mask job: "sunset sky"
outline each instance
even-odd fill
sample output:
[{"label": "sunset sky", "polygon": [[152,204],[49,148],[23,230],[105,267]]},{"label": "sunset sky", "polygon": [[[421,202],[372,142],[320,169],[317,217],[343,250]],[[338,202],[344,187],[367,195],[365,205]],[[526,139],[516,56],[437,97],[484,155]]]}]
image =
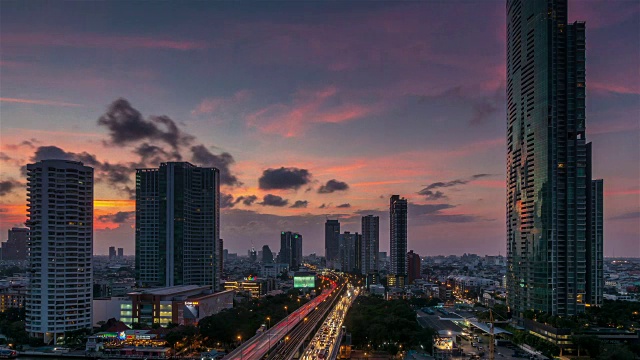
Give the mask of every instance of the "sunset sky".
[{"label": "sunset sky", "polygon": [[[199,165],[220,167],[224,180],[221,234],[229,251],[245,254],[251,244],[260,249],[265,243],[278,252],[281,229],[303,233],[305,253],[324,254],[324,219],[340,217],[342,230],[359,231],[361,215],[381,215],[380,251],[389,250],[388,207],[390,194],[399,194],[409,199],[409,247],[422,256],[461,253],[505,254],[505,129],[505,1],[477,1],[371,2],[76,2],[2,1],[0,5],[0,238],[5,241],[8,228],[24,224],[26,207],[25,178],[20,169],[27,163],[46,158],[77,159],[96,169],[94,253],[105,254],[109,246],[124,247],[126,255],[134,253],[134,168],[158,166],[161,161],[184,160]],[[594,146],[594,177],[605,179],[605,256],[640,256],[640,3],[636,1],[573,1],[569,2],[569,19],[587,21],[587,136]]]}]

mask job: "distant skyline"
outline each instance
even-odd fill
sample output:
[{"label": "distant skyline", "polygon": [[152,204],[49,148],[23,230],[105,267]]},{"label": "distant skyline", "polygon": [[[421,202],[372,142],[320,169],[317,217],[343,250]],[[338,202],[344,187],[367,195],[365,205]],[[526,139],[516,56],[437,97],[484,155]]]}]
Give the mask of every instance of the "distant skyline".
[{"label": "distant skyline", "polygon": [[[278,249],[281,230],[301,233],[304,253],[324,254],[324,224],[327,217],[340,219],[342,231],[360,232],[361,215],[380,215],[380,251],[389,251],[388,197],[394,193],[408,199],[408,248],[423,256],[471,253],[505,255],[505,118],[506,40],[505,1],[456,1],[448,2],[229,2],[215,3],[193,2],[132,3],[126,2],[0,2],[0,240],[6,240],[8,228],[24,224],[26,208],[25,164],[47,158],[75,159],[95,168],[94,253],[107,255],[109,246],[123,247],[127,255],[134,252],[132,191],[137,167],[158,167],[161,161],[180,160],[221,168],[225,206],[220,214],[225,248],[243,255],[252,244]],[[594,178],[604,178],[605,256],[640,256],[640,4],[635,1],[569,1],[569,21],[587,21],[587,137],[594,145]]]}]

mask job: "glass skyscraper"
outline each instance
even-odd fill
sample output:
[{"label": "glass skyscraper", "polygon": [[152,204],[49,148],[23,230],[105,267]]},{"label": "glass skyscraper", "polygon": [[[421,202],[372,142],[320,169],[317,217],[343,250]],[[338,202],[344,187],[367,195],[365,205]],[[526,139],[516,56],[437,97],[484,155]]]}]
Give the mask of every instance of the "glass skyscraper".
[{"label": "glass skyscraper", "polygon": [[136,280],[140,286],[164,286],[191,285],[212,286],[215,290],[219,290],[220,271],[218,251],[220,222],[219,209],[219,197],[220,174],[218,169],[198,167],[186,162],[170,162],[161,164],[159,169],[137,169],[136,174]]},{"label": "glass skyscraper", "polygon": [[325,258],[329,267],[329,262],[339,259],[339,246],[340,224],[339,220],[327,219],[325,223]]},{"label": "glass skyscraper", "polygon": [[591,163],[585,133],[585,22],[567,23],[567,0],[530,1],[524,0],[507,0],[507,251],[508,255],[507,302],[514,315],[520,319],[526,310],[543,311],[554,315],[567,316],[582,312],[587,302],[587,280],[597,281],[586,274],[592,260],[586,255],[591,247],[602,249],[602,236],[597,245],[587,242],[589,215],[587,211],[591,190]]},{"label": "glass skyscraper", "polygon": [[405,277],[407,274],[407,264],[406,260],[407,248],[407,200],[397,195],[392,195],[390,199],[390,253],[391,261],[390,274],[400,277]]}]

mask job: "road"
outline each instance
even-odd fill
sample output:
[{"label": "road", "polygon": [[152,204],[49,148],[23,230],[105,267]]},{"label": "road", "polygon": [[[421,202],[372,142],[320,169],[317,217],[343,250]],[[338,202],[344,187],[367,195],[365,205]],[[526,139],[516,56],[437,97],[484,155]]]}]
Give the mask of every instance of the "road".
[{"label": "road", "polygon": [[223,358],[226,360],[258,360],[265,356],[269,350],[287,335],[299,322],[304,320],[313,311],[332,295],[338,284],[332,282],[332,286],[321,294],[299,308],[282,320],[263,333],[257,335],[246,341]]},{"label": "road", "polygon": [[359,290],[349,286],[348,290],[342,296],[324,322],[321,328],[319,329],[302,355],[300,359],[303,360],[328,359],[334,359],[339,349],[342,333],[342,324],[349,308],[358,295]]}]

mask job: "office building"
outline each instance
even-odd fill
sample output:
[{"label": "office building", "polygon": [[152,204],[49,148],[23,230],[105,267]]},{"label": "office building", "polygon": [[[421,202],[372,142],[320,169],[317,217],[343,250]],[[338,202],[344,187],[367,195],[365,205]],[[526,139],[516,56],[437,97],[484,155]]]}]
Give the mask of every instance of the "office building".
[{"label": "office building", "polygon": [[116,250],[117,249],[113,246],[109,247],[109,260],[115,260],[117,255]]},{"label": "office building", "polygon": [[415,253],[412,250],[407,253],[408,274],[408,284],[413,284],[416,279],[422,279],[421,270],[421,259],[419,255]]},{"label": "office building", "polygon": [[273,254],[268,245],[264,245],[262,248],[262,259],[261,259],[263,264],[272,264],[274,261]]},{"label": "office building", "polygon": [[198,167],[186,162],[169,162],[161,164],[159,168],[147,169],[137,169],[136,174],[136,280],[140,286],[151,287],[169,287],[185,285],[211,286],[216,290],[220,290],[219,241],[220,218],[219,214],[220,174],[218,169]]},{"label": "office building", "polygon": [[7,241],[2,243],[1,260],[14,260],[18,261],[23,260],[27,260],[28,250],[28,228],[12,228],[8,230],[8,237]]},{"label": "office building", "polygon": [[325,258],[328,264],[333,261],[339,259],[339,244],[340,228],[340,224],[339,220],[327,219],[325,223]]},{"label": "office building", "polygon": [[407,200],[397,195],[392,195],[390,199],[390,260],[391,262],[389,272],[390,274],[403,277],[407,275],[407,265],[406,261],[407,247]]},{"label": "office building", "polygon": [[79,162],[62,160],[44,160],[27,166],[27,202],[30,254],[29,259],[30,275],[26,298],[26,330],[31,337],[36,337],[47,343],[51,342],[56,343],[66,332],[92,328],[92,285],[93,227],[93,169]]},{"label": "office building", "polygon": [[290,270],[296,271],[302,263],[302,235],[298,233],[294,233],[290,231],[281,231],[281,244],[280,251],[278,255],[278,262],[283,263],[288,265]]},{"label": "office building", "polygon": [[122,248],[118,248],[117,251],[117,256],[119,259],[123,259],[124,257],[124,249]]},{"label": "office building", "polygon": [[[598,284],[600,275],[594,270],[594,278],[588,278],[587,271],[592,260],[587,255],[589,243],[587,225],[590,221],[587,210],[592,186],[589,179],[591,166],[586,137],[585,116],[585,22],[567,23],[568,11],[567,0],[531,1],[507,0],[507,240],[507,303],[516,318],[521,319],[526,310],[542,311],[556,316],[572,316],[584,311],[587,301],[587,280]],[[595,259],[600,245],[594,244]]]},{"label": "office building", "polygon": [[361,270],[363,275],[374,272],[379,270],[378,258],[379,248],[379,216],[368,215],[362,217],[361,223],[362,237],[362,247]]},{"label": "office building", "polygon": [[339,235],[339,262],[341,271],[360,274],[361,272],[362,246],[362,235],[356,233],[351,233],[348,231],[343,232],[345,233]]}]

